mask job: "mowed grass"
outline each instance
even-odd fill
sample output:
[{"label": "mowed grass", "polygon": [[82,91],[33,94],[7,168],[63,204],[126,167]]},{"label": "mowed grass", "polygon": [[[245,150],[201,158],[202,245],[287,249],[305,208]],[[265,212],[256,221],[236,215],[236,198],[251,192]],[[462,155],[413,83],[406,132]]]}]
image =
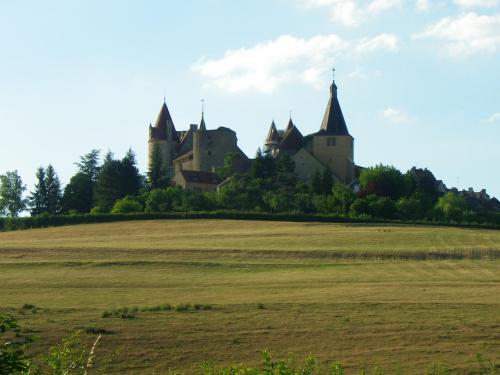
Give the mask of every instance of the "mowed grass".
[{"label": "mowed grass", "polygon": [[[222,364],[242,362],[252,366],[258,363],[260,350],[267,349],[277,356],[302,359],[311,354],[318,358],[322,366],[337,360],[343,361],[351,374],[364,367],[380,366],[391,371],[417,374],[434,362],[446,363],[460,374],[473,367],[476,352],[500,362],[500,231],[429,227],[352,225],[211,220],[147,221],[89,225],[0,233],[0,311],[14,313],[27,330],[39,338],[31,346],[35,357],[76,329],[85,328],[105,329],[109,334],[104,335],[96,354],[99,367],[110,358],[109,368],[101,367],[98,372],[124,374],[149,373],[163,374],[172,369],[195,374],[201,361],[208,360]],[[150,307],[166,303],[174,305],[184,303],[213,305],[212,310],[138,312],[135,319],[105,319],[100,316],[105,310],[129,306]],[[21,309],[23,304],[35,304],[40,310]]]}]

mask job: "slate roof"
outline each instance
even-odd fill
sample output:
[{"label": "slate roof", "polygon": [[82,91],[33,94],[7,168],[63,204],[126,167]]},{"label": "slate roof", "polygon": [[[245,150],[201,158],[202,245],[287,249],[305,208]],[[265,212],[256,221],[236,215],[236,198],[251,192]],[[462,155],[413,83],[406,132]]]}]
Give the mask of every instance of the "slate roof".
[{"label": "slate roof", "polygon": [[167,135],[168,123],[172,124],[171,125],[172,133],[172,139],[175,141],[179,141],[179,137],[175,129],[173,121],[170,114],[167,106],[165,102],[164,102],[160,111],[157,118],[153,131],[154,138],[160,140],[166,140],[168,139]]},{"label": "slate roof", "polygon": [[180,171],[186,182],[211,184],[218,185],[220,182],[219,176],[212,172],[196,171],[182,170]]},{"label": "slate roof", "polygon": [[320,130],[316,135],[326,135],[345,136],[349,134],[340,105],[338,100],[337,93],[337,87],[334,81],[330,89],[331,94],[328,103],[321,126]]},{"label": "slate roof", "polygon": [[293,153],[299,150],[303,146],[303,142],[304,138],[300,131],[294,125],[292,127],[286,130],[284,134],[283,138],[279,145],[279,150],[289,153]]},{"label": "slate roof", "polygon": [[206,126],[204,118],[204,114],[202,112],[202,116],[199,128],[200,131],[204,131],[206,130]]},{"label": "slate roof", "polygon": [[273,120],[266,138],[266,143],[270,144],[272,143],[277,144],[279,140],[279,135],[274,121]]}]

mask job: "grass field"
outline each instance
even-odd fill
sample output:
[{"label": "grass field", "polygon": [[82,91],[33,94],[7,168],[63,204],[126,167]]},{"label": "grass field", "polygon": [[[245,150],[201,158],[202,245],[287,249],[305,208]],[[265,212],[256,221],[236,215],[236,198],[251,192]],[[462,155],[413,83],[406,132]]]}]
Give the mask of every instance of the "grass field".
[{"label": "grass field", "polygon": [[[0,311],[13,313],[28,331],[39,337],[31,346],[32,354],[38,355],[76,329],[95,328],[107,330],[97,351],[98,364],[113,356],[107,373],[167,373],[170,368],[193,374],[203,360],[224,364],[240,362],[250,365],[258,364],[261,350],[268,349],[276,356],[302,359],[310,354],[316,356],[322,365],[338,360],[343,361],[350,374],[364,367],[380,366],[392,372],[420,373],[433,362],[445,363],[461,374],[474,365],[476,352],[500,363],[500,231],[429,227],[386,226],[209,220],[147,221],[75,226],[0,233]],[[114,307],[135,306],[148,307],[163,304],[197,303],[214,305],[211,310],[180,312],[174,311],[138,312],[135,319],[101,318],[102,312]],[[22,304],[33,304],[40,308],[35,312],[21,309]]]}]

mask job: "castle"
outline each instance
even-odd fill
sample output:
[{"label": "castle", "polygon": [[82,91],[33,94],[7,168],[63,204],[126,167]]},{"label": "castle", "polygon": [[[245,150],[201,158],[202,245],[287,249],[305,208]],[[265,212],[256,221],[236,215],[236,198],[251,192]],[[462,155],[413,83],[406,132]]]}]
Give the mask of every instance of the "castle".
[{"label": "castle", "polygon": [[[154,126],[149,125],[149,165],[151,165],[155,148],[159,150],[164,164],[168,166],[173,182],[186,189],[198,191],[214,191],[220,182],[214,170],[224,166],[224,157],[231,152],[238,154],[242,165],[248,165],[252,162],[238,146],[236,132],[223,126],[213,130],[207,130],[203,112],[199,126],[192,123],[187,131],[177,131],[175,127],[165,101],[164,102]],[[291,118],[285,130],[278,130],[273,120],[265,141],[265,151],[276,157],[285,153],[295,162],[296,172],[301,181],[310,183],[315,173],[321,173],[326,169],[330,171],[334,180],[348,184],[352,183],[358,175],[359,169],[354,163],[354,139],[349,133],[338,99],[336,82],[334,80],[330,88],[330,96],[319,131],[303,137]]]}]

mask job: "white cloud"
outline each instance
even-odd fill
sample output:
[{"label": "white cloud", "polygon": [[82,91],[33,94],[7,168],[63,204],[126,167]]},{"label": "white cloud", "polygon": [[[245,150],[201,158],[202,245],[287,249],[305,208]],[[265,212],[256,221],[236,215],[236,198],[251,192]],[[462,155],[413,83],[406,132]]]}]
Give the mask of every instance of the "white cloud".
[{"label": "white cloud", "polygon": [[406,124],[413,123],[414,119],[403,111],[404,110],[397,109],[390,107],[389,107],[382,111],[382,116],[391,122],[397,124]]},{"label": "white cloud", "polygon": [[[356,26],[362,23],[368,19],[390,9],[401,6],[401,0],[372,0],[368,2],[355,0],[300,0],[304,7],[308,8],[319,7],[325,7],[329,8],[330,14],[333,21],[338,22],[346,26]],[[363,2],[363,5],[358,4]]]},{"label": "white cloud", "polygon": [[495,113],[489,117],[489,118],[484,121],[487,123],[493,123],[500,122],[500,111],[499,113]]},{"label": "white cloud", "polygon": [[453,56],[465,56],[473,54],[477,52],[495,52],[500,46],[500,14],[488,16],[489,15],[478,15],[474,12],[454,17],[447,17],[432,25],[422,32],[414,35],[414,38],[428,38],[444,41],[449,54]]},{"label": "white cloud", "polygon": [[427,0],[417,0],[415,6],[419,11],[425,11],[429,9],[429,1]]},{"label": "white cloud", "polygon": [[226,51],[223,57],[216,59],[203,58],[192,66],[193,71],[208,79],[207,85],[221,89],[229,92],[256,91],[268,93],[272,92],[284,83],[293,82],[301,82],[319,88],[324,82],[324,77],[339,56],[346,57],[361,56],[381,50],[392,51],[397,49],[398,40],[396,36],[389,34],[382,34],[372,38],[368,38],[356,41],[347,41],[334,34],[318,35],[309,39],[300,38],[289,35],[285,35],[271,41],[260,43],[252,47]]},{"label": "white cloud", "polygon": [[482,7],[489,8],[497,6],[500,2],[499,0],[455,0],[455,3],[460,6],[465,8],[478,7]]}]

